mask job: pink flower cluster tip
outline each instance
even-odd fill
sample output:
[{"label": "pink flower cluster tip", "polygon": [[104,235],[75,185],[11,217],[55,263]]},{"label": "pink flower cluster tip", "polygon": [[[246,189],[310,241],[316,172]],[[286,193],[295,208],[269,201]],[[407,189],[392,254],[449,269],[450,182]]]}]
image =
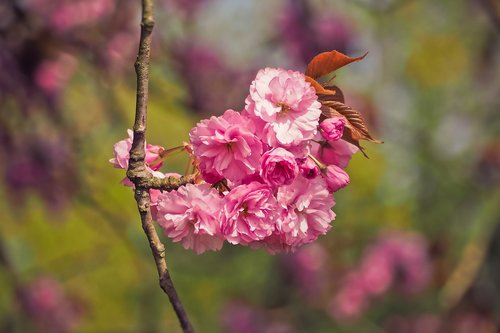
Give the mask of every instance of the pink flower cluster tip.
[{"label": "pink flower cluster tip", "polygon": [[[282,69],[266,68],[259,71],[251,85],[245,108],[240,112],[228,110],[221,116],[202,120],[189,132],[190,142],[184,149],[190,154],[196,169],[196,182],[171,192],[150,191],[154,217],[169,238],[198,253],[210,250],[219,250],[225,242],[257,248],[265,248],[271,253],[293,251],[302,245],[315,241],[318,237],[327,233],[335,216],[332,209],[335,204],[333,193],[349,184],[349,176],[344,170],[353,154],[359,149],[341,138],[345,119],[341,118],[321,120],[321,105],[314,89],[302,73]],[[115,158],[111,160],[115,167],[127,168],[132,137],[115,144]],[[146,145],[146,164],[154,175],[166,176],[159,171],[158,157],[163,147]]]},{"label": "pink flower cluster tip", "polygon": [[[196,161],[201,175],[205,183],[185,187],[178,192],[164,193],[158,197],[158,221],[170,238],[199,253],[208,250],[218,250],[224,242],[258,248],[262,247],[272,253],[293,251],[300,246],[312,242],[329,230],[335,215],[332,209],[335,203],[332,193],[348,184],[349,178],[343,169],[357,148],[341,139],[344,121],[339,119],[332,125],[320,130],[321,105],[314,89],[301,73],[282,69],[267,68],[260,71],[251,85],[245,108],[240,112],[228,109],[222,116],[201,120],[190,132],[192,154]],[[322,142],[320,132],[334,133]],[[194,212],[203,211],[202,206],[210,212],[209,217]],[[188,196],[201,198],[196,200],[187,200]]]}]

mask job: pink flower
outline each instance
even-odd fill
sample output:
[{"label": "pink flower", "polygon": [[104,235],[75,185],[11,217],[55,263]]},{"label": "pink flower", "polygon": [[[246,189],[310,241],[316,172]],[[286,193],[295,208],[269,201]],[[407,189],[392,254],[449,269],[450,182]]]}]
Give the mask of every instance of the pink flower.
[{"label": "pink flower", "polygon": [[366,292],[365,287],[365,283],[362,277],[355,272],[349,274],[344,282],[344,286],[332,300],[329,306],[329,312],[331,316],[340,321],[349,321],[358,318],[368,306],[369,302],[369,296]]},{"label": "pink flower", "polygon": [[67,295],[59,282],[49,277],[40,277],[23,287],[20,291],[19,296],[23,306],[28,315],[33,321],[41,332],[74,332],[82,318],[83,312],[78,300]]},{"label": "pink flower", "polygon": [[394,279],[393,262],[391,254],[387,249],[379,248],[379,249],[366,253],[359,269],[360,274],[364,282],[366,291],[371,295],[379,295],[385,293],[390,287]]},{"label": "pink flower", "polygon": [[[114,158],[110,159],[109,162],[112,163],[115,168],[128,169],[128,166],[130,154],[129,153],[132,146],[133,136],[133,131],[129,129],[127,131],[129,138],[122,140],[118,142],[114,145]],[[162,165],[163,161],[155,162],[159,157],[160,153],[165,149],[163,147],[154,145],[146,144],[145,148],[146,150],[145,162],[150,169],[154,171],[158,170]]]},{"label": "pink flower", "polygon": [[222,209],[222,201],[217,190],[211,188],[209,184],[196,185],[188,184],[175,191],[161,193],[157,199],[157,220],[159,224],[164,230],[165,234],[175,242],[182,242],[183,247],[187,249],[193,249],[198,255],[208,250],[218,250],[222,248],[223,240],[221,237],[221,228],[219,216]]},{"label": "pink flower", "polygon": [[62,32],[69,30],[78,26],[90,24],[99,21],[113,12],[116,5],[115,1],[109,0],[87,0],[83,1],[72,1],[60,4],[52,14],[51,17],[51,23],[53,27]]},{"label": "pink flower", "polygon": [[269,238],[269,243],[266,244],[271,253],[281,249],[286,251],[292,250],[301,245],[309,243],[317,239],[319,235],[324,235],[331,227],[331,221],[336,217],[331,208],[335,205],[333,197],[328,190],[325,181],[319,177],[309,180],[299,175],[292,184],[280,187],[277,195],[278,203],[283,207],[282,216],[279,222],[274,237]]},{"label": "pink flower", "polygon": [[427,252],[427,244],[425,240],[421,235],[413,233],[393,232],[380,236],[378,240],[367,249],[361,264],[360,271],[366,279],[370,292],[374,294],[379,294],[384,292],[393,284],[401,291],[407,293],[413,293],[421,291],[427,284],[429,280],[431,271],[430,259]]},{"label": "pink flower", "polygon": [[47,94],[56,94],[62,90],[68,82],[77,68],[79,61],[71,55],[66,53],[60,53],[55,59],[49,60],[44,60],[36,69],[34,76],[34,80],[37,86]]},{"label": "pink flower", "polygon": [[256,182],[253,182],[246,185],[241,185],[232,189],[224,199],[224,204],[222,220],[222,231],[228,241],[233,244],[241,244],[246,245],[252,242],[261,240],[270,235],[275,229],[279,208],[271,188],[267,185]]},{"label": "pink flower", "polygon": [[258,119],[259,132],[264,142],[273,147],[281,146],[287,148],[300,145],[313,138],[316,133],[321,111],[314,88],[305,80],[305,76],[301,73],[282,69],[266,68],[259,71],[250,88],[250,93],[246,100],[246,111],[250,116]]},{"label": "pink flower", "polygon": [[293,181],[299,172],[298,166],[294,155],[288,151],[282,148],[274,148],[263,154],[261,158],[261,168],[260,175],[265,182],[272,187],[276,187],[282,185],[288,185],[293,182]]},{"label": "pink flower", "polygon": [[316,177],[320,174],[320,170],[316,164],[309,158],[305,158],[302,163],[299,164],[300,171],[303,176],[308,179],[312,179]]},{"label": "pink flower", "polygon": [[337,141],[342,137],[344,128],[346,122],[343,117],[331,117],[333,118],[328,118],[321,122],[320,125],[321,133],[324,138],[329,141]]},{"label": "pink flower", "polygon": [[344,187],[348,185],[350,181],[349,176],[343,169],[335,165],[329,165],[323,171],[323,176],[326,181],[328,188],[329,192],[335,192]]},{"label": "pink flower", "polygon": [[412,233],[393,232],[379,237],[375,243],[368,247],[358,267],[349,273],[341,288],[332,302],[332,312],[339,319],[352,319],[358,316],[373,298],[386,292],[392,287],[399,287],[400,291],[408,293],[420,292],[428,283],[431,271],[431,264],[427,252],[427,244],[422,236]]},{"label": "pink flower", "polygon": [[316,242],[307,245],[292,254],[282,256],[281,258],[286,276],[289,276],[296,287],[307,300],[314,303],[322,297],[327,290],[329,277],[328,270],[328,263],[330,259],[327,251],[320,243]]},{"label": "pink flower", "polygon": [[221,312],[221,323],[223,328],[223,332],[230,333],[249,333],[264,332],[267,322],[265,314],[261,311],[247,304],[237,301],[232,301],[225,304]]},{"label": "pink flower", "polygon": [[260,156],[262,152],[262,144],[255,134],[255,127],[253,122],[248,118],[232,110],[228,110],[220,117],[212,117],[197,124],[190,132],[190,140],[193,147],[194,154],[198,159],[200,163],[200,168],[205,180],[212,183],[225,178],[232,181],[238,181],[248,176],[258,172]]},{"label": "pink flower", "polygon": [[336,141],[329,141],[319,144],[313,143],[311,149],[311,153],[322,162],[328,165],[333,164],[343,168],[347,167],[348,164],[351,159],[352,155],[359,150],[356,146],[341,139]]}]

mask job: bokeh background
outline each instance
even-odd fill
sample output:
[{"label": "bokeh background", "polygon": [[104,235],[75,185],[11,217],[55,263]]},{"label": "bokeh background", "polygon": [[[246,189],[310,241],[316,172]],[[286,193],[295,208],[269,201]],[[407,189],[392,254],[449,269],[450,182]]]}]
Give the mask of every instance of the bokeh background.
[{"label": "bokeh background", "polygon": [[[200,118],[243,107],[250,83],[259,68],[277,66],[304,71],[306,63],[318,52],[336,49],[354,57],[370,51],[364,60],[339,70],[334,81],[345,91],[346,103],[361,112],[383,145],[364,144],[370,159],[355,155],[350,165],[351,185],[336,194],[336,222],[327,236],[293,254],[270,256],[265,251],[227,245],[220,252],[196,255],[165,239],[170,271],[197,332],[279,333],[382,332],[386,333],[499,332],[500,305],[500,3],[495,0],[363,0],[320,1],[296,0],[254,1],[234,0],[157,0],[152,52],[148,143],[174,147],[188,139],[188,131]],[[119,184],[125,173],[109,164],[114,143],[126,137],[126,129],[132,126],[135,103],[135,75],[133,67],[138,44],[140,0],[1,0],[0,11],[0,332],[181,332],[168,300],[159,288],[154,264],[142,230],[131,190]],[[184,172],[186,159],[177,155],[166,162],[163,171]]]}]

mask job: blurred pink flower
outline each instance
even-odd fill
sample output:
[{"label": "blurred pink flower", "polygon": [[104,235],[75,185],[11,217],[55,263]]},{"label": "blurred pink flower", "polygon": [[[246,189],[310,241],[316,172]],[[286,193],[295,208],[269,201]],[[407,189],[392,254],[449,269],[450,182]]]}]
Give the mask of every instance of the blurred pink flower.
[{"label": "blurred pink flower", "polygon": [[351,272],[346,278],[340,291],[335,296],[330,303],[327,310],[330,315],[334,318],[341,321],[349,321],[357,319],[368,306],[369,298],[369,294],[366,293],[364,278],[355,272]]},{"label": "blurred pink flower", "polygon": [[229,181],[239,181],[259,171],[259,162],[262,151],[262,143],[255,134],[255,127],[252,121],[239,113],[232,110],[228,110],[221,116],[203,120],[196,125],[190,132],[190,140],[193,147],[194,154],[198,159],[200,163],[200,168],[206,181],[213,183],[226,177]]},{"label": "blurred pink flower", "polygon": [[21,295],[22,304],[29,315],[32,316],[36,323],[41,329],[41,331],[48,332],[68,333],[74,331],[81,318],[82,314],[76,301],[71,299],[65,295],[63,288],[57,281],[51,278],[43,277],[34,281],[21,291]]},{"label": "blurred pink flower", "polygon": [[203,4],[207,2],[207,0],[161,0],[162,4],[167,7],[171,5],[178,10],[182,12],[190,17],[194,15]]},{"label": "blurred pink flower", "polygon": [[[391,232],[383,234],[370,246],[366,249],[359,265],[349,273],[338,293],[332,301],[332,310],[335,318],[353,319],[360,315],[360,311],[365,308],[371,299],[388,291],[391,287],[401,292],[408,293],[420,292],[426,287],[430,277],[431,265],[427,250],[427,244],[423,236],[410,232]],[[363,302],[355,303],[356,299],[352,294],[356,292],[363,296]],[[348,302],[346,307],[345,302]]]},{"label": "blurred pink flower", "polygon": [[74,1],[64,2],[55,7],[50,18],[51,25],[56,29],[60,31],[66,31],[75,27],[97,22],[114,11],[116,5],[114,0],[84,0],[80,1]]},{"label": "blurred pink flower", "polygon": [[36,69],[34,76],[34,82],[41,90],[50,95],[60,92],[68,82],[77,68],[79,61],[71,55],[66,53],[60,53],[56,58],[44,60]]},{"label": "blurred pink flower", "polygon": [[266,325],[266,319],[264,314],[249,305],[239,302],[233,302],[235,301],[225,304],[221,312],[222,318],[221,317],[223,332],[230,333],[252,333],[263,332]]},{"label": "blurred pink flower", "polygon": [[124,67],[129,65],[133,60],[135,56],[137,45],[138,38],[137,33],[133,32],[125,31],[124,32],[120,32],[113,36],[111,38],[105,47],[104,58],[107,64],[113,69],[118,70]]},{"label": "blurred pink flower", "polygon": [[314,88],[305,80],[305,76],[301,73],[282,69],[266,68],[259,71],[255,79],[250,86],[250,93],[246,100],[245,112],[259,120],[257,126],[263,141],[272,147],[292,147],[302,145],[304,141],[312,139],[316,133],[321,111]]},{"label": "blurred pink flower", "polygon": [[325,248],[317,242],[306,245],[294,253],[282,256],[283,262],[287,275],[291,277],[293,283],[300,293],[304,297],[310,302],[316,302],[322,299],[327,287],[328,276],[327,267],[329,257]]},{"label": "blurred pink flower", "polygon": [[344,128],[346,122],[343,117],[334,117],[326,119],[320,123],[321,134],[326,140],[331,141],[337,141],[342,137]]},{"label": "blurred pink flower", "polygon": [[230,243],[247,245],[251,242],[261,240],[270,235],[275,229],[279,212],[279,208],[271,188],[267,185],[256,182],[253,182],[248,184],[239,186],[233,189],[225,196],[222,217],[222,231],[225,237]]},{"label": "blurred pink flower", "polygon": [[188,184],[175,191],[161,193],[157,199],[157,221],[164,230],[165,234],[175,242],[182,242],[184,249],[193,249],[198,255],[208,250],[216,251],[222,249],[223,241],[221,234],[220,213],[222,209],[222,201],[217,191],[208,184],[194,185]]},{"label": "blurred pink flower", "polygon": [[408,232],[389,232],[381,235],[374,244],[367,249],[360,265],[359,270],[365,278],[371,293],[378,294],[385,292],[391,284],[402,292],[410,294],[419,292],[425,288],[429,280],[431,272],[431,264],[427,249],[427,243],[424,237],[416,233]]},{"label": "blurred pink flower", "polygon": [[290,323],[282,319],[272,318],[272,316],[263,309],[256,308],[248,304],[238,301],[231,301],[224,305],[221,311],[221,324],[223,332],[228,333],[295,333],[296,331]]},{"label": "blurred pink flower", "polygon": [[277,187],[283,185],[287,185],[291,184],[298,174],[299,172],[298,166],[294,155],[285,149],[277,147],[264,153],[261,158],[261,166],[260,175],[267,184],[273,187]]},{"label": "blurred pink flower", "polygon": [[[60,209],[71,200],[71,196],[76,192],[75,179],[78,178],[75,169],[77,163],[75,155],[77,155],[70,143],[67,136],[55,133],[48,134],[44,133],[23,133],[19,132],[14,144],[11,148],[10,153],[0,152],[3,161],[4,183],[10,194],[7,199],[16,204],[21,204],[29,194],[30,198],[35,192],[51,209]],[[2,135],[7,134],[2,131]]]},{"label": "blurred pink flower", "polygon": [[329,191],[335,192],[344,187],[348,185],[350,181],[349,176],[343,169],[335,165],[328,165],[322,172],[323,177],[326,181]]},{"label": "blurred pink flower", "polygon": [[364,287],[370,295],[377,295],[385,293],[390,287],[394,280],[393,262],[390,253],[381,253],[385,250],[381,248],[381,251],[375,251],[367,253],[363,259],[359,268],[359,270],[364,282]]}]

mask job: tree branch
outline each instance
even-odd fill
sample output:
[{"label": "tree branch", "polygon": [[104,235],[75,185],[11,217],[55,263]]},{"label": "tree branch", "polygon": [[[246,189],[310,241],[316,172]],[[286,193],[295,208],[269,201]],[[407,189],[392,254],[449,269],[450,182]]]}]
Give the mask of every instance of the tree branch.
[{"label": "tree branch", "polygon": [[135,64],[137,78],[136,109],[135,120],[133,129],[134,133],[127,174],[129,178],[135,185],[135,197],[140,215],[143,229],[147,237],[157,268],[161,287],[167,295],[176,313],[184,333],[195,333],[176,291],[170,276],[165,258],[165,248],[160,240],[153,224],[150,207],[150,201],[149,188],[158,188],[168,190],[172,190],[193,180],[187,176],[180,179],[169,177],[164,180],[152,176],[145,167],[145,143],[147,112],[149,69],[151,42],[151,36],[154,25],[153,10],[153,0],[142,0],[142,10],[141,33],[138,55]]}]

